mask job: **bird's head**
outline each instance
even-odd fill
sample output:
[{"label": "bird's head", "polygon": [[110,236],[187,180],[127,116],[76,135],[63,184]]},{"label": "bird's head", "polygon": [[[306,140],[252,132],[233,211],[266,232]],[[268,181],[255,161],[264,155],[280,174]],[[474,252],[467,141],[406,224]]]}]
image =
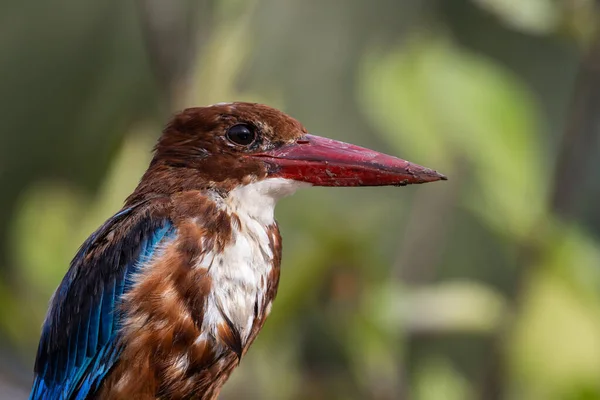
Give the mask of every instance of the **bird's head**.
[{"label": "bird's head", "polygon": [[237,102],[196,108],[189,108],[176,115],[167,126],[155,149],[155,156],[147,177],[142,181],[143,191],[167,194],[188,189],[213,189],[224,195],[237,188],[254,183],[273,182],[268,188],[283,195],[288,194],[285,182],[319,186],[372,186],[395,185],[400,186],[447,179],[435,171],[401,159],[349,144],[309,134],[298,121],[275,109],[261,104]]}]

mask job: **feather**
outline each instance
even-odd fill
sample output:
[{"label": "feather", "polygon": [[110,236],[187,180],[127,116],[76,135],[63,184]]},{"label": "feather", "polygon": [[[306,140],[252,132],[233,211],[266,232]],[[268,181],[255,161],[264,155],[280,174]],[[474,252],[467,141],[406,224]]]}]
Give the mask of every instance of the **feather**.
[{"label": "feather", "polygon": [[118,333],[120,320],[119,305],[121,296],[128,291],[132,283],[132,275],[146,267],[150,263],[161,244],[174,239],[177,231],[165,216],[153,216],[151,202],[145,202],[127,208],[116,214],[88,238],[72,261],[69,270],[53,296],[43,328],[35,365],[35,378],[30,396],[30,400],[71,399],[87,399],[93,397],[104,378],[118,359],[119,353]]}]

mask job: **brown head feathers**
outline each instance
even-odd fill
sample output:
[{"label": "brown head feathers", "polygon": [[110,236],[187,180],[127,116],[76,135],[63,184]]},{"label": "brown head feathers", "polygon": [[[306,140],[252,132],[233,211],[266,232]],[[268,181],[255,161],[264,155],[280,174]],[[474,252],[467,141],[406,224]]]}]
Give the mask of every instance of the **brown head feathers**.
[{"label": "brown head feathers", "polygon": [[[236,102],[234,103],[222,103],[206,107],[188,108],[175,115],[165,128],[154,150],[155,154],[149,169],[136,190],[128,200],[128,204],[152,197],[170,195],[181,191],[213,189],[218,192],[225,194],[238,185],[266,178],[268,165],[260,159],[246,156],[275,148],[292,142],[306,133],[306,129],[296,120],[280,111],[265,105],[253,103]],[[253,137],[248,145],[235,143],[227,134],[233,126],[242,126],[236,129],[247,129]]]}]

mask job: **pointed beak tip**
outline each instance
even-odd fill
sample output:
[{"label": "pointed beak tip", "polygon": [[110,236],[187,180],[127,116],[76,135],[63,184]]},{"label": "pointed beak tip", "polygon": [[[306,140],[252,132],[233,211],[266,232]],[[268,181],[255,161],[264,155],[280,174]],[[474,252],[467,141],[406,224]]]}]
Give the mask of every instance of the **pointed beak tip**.
[{"label": "pointed beak tip", "polygon": [[438,180],[447,181],[448,179],[449,178],[445,175],[434,170],[433,172],[433,176],[437,179],[434,180]]},{"label": "pointed beak tip", "polygon": [[418,166],[418,171],[416,174],[417,179],[411,183],[426,183],[440,181],[444,181],[448,180],[447,176],[435,170],[426,167]]}]

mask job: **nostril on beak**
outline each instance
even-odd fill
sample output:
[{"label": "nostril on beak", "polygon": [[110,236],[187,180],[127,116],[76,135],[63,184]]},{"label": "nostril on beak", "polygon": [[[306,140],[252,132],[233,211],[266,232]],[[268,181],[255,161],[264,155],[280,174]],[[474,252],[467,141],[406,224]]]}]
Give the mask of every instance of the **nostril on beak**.
[{"label": "nostril on beak", "polygon": [[309,140],[305,139],[298,139],[296,143],[299,144],[308,144],[309,142]]}]

